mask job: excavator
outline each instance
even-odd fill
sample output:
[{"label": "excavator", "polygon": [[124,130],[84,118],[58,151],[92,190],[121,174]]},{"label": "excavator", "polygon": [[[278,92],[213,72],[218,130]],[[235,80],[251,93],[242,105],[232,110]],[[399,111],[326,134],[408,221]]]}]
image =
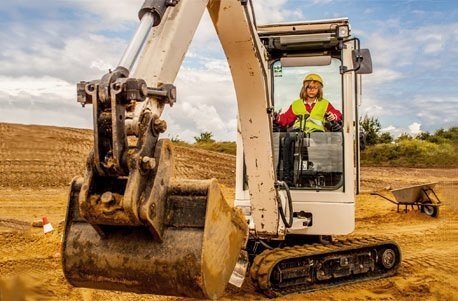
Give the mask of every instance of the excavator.
[{"label": "excavator", "polygon": [[[401,250],[394,241],[376,237],[340,238],[355,230],[355,196],[359,191],[359,147],[358,110],[361,94],[361,76],[372,72],[370,51],[361,48],[359,39],[352,36],[348,18],[277,24],[257,25],[252,0],[145,0],[139,11],[140,24],[116,68],[97,80],[77,83],[77,101],[83,106],[92,104],[94,145],[87,158],[84,176],[72,179],[68,200],[62,248],[62,264],[65,277],[71,286],[215,300],[222,296],[228,283],[241,287],[248,275],[257,290],[270,297],[312,290],[359,281],[390,276],[396,273],[401,261]],[[169,139],[159,138],[168,126],[160,117],[165,108],[177,105],[177,88],[173,84],[192,38],[206,9],[209,13],[228,61],[237,98],[238,118],[235,203],[229,206],[216,179],[202,180],[178,179],[174,177],[173,147]],[[279,126],[276,121],[276,114],[297,98],[302,81],[307,74],[319,74],[324,80],[326,96],[342,114],[342,122],[326,124],[326,131],[309,131]]]}]

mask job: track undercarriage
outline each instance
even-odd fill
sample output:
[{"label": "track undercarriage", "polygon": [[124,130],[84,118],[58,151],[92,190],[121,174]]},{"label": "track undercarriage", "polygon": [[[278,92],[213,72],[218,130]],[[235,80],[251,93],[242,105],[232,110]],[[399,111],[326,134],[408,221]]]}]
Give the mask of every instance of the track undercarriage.
[{"label": "track undercarriage", "polygon": [[268,296],[273,297],[299,292],[310,291],[343,284],[391,276],[395,274],[401,260],[401,250],[395,242],[375,237],[355,238],[343,240],[336,240],[327,244],[318,243],[266,250],[254,258],[250,273],[251,279],[258,289]]}]

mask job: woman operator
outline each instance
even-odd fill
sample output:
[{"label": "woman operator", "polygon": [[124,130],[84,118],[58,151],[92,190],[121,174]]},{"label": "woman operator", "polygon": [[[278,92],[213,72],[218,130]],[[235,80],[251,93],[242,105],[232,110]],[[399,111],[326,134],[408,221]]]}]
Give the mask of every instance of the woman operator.
[{"label": "woman operator", "polygon": [[[287,127],[292,126],[296,129],[301,129],[307,133],[318,131],[322,132],[326,131],[325,124],[327,120],[331,125],[338,125],[342,119],[342,115],[340,111],[334,108],[330,102],[323,98],[323,79],[317,74],[308,74],[303,81],[303,85],[300,92],[300,98],[293,101],[288,110],[284,113],[278,114],[276,122],[283,127]],[[331,129],[335,131],[337,129]]]}]

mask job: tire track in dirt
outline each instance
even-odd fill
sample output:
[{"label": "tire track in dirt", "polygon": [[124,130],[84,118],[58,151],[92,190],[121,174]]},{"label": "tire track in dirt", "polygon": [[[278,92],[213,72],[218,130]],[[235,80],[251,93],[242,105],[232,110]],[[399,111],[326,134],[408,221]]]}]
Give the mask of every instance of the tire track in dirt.
[{"label": "tire track in dirt", "polygon": [[55,261],[57,257],[54,258],[49,256],[39,256],[31,258],[12,259],[8,260],[0,261],[0,267],[4,275],[10,274],[17,271],[23,272],[32,271],[40,271],[43,267],[43,265],[48,266],[50,265],[59,268],[57,265],[60,263]]},{"label": "tire track in dirt", "polygon": [[73,129],[49,127],[3,124],[0,128],[0,134],[3,137],[10,137],[8,143],[2,144],[0,150],[0,187],[45,187],[62,186],[67,185],[71,174],[80,174],[84,167],[85,157],[92,144],[90,131]]},{"label": "tire track in dirt", "polygon": [[409,253],[404,256],[402,264],[403,266],[411,269],[416,270],[420,267],[425,268],[431,268],[441,270],[445,270],[452,274],[457,274],[458,270],[457,266],[444,266],[443,263],[451,260],[450,254],[442,254],[438,253],[433,255],[429,254],[421,254]]},{"label": "tire track in dirt", "polygon": [[[0,187],[65,187],[75,175],[83,175],[87,156],[93,145],[92,131],[75,129],[40,126],[31,126],[7,124],[1,124],[0,133],[1,137],[8,137],[8,144],[2,143],[0,149]],[[177,177],[191,179],[202,179],[217,178],[219,182],[227,186],[234,186],[235,164],[235,156],[206,151],[188,147],[174,146],[175,172]]]},{"label": "tire track in dirt", "polygon": [[4,218],[0,218],[0,226],[3,227],[20,230],[25,230],[30,228],[31,227],[30,223],[24,221],[13,219]]},{"label": "tire track in dirt", "polygon": [[174,147],[175,153],[175,175],[177,178],[194,179],[202,179],[217,178],[220,183],[232,187],[235,185],[235,156],[185,147],[177,146]]}]

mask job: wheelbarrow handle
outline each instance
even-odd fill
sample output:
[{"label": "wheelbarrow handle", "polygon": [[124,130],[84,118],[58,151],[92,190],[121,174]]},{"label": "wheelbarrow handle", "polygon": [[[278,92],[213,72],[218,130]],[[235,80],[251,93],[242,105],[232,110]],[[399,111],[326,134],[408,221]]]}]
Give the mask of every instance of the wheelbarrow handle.
[{"label": "wheelbarrow handle", "polygon": [[375,192],[372,192],[369,194],[374,195],[375,195],[383,198],[394,204],[399,205],[399,202],[393,201],[395,200],[390,199],[379,193]]}]

